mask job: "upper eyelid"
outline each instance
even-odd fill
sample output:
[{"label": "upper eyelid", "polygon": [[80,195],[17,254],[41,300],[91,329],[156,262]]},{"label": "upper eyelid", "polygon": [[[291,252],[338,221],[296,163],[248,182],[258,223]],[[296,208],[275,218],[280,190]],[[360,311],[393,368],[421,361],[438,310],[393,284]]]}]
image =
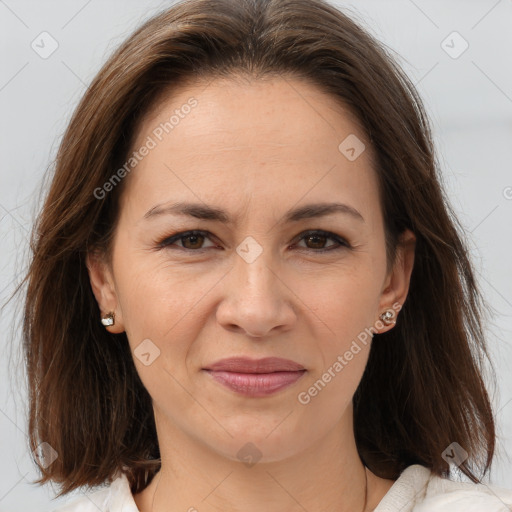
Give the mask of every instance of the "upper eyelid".
[{"label": "upper eyelid", "polygon": [[[320,229],[310,229],[308,230],[304,230],[294,237],[294,240],[302,241],[306,236],[310,235],[319,234],[331,239],[342,246],[349,248],[351,245],[344,237],[335,233]],[[173,244],[169,241],[174,239],[173,243],[187,236],[199,234],[208,238],[212,241],[217,237],[207,230],[191,229],[193,230],[185,230],[169,236],[162,240],[158,245],[160,247],[164,247]],[[203,249],[189,250],[192,252],[198,252]],[[321,252],[323,249],[316,249],[318,250],[310,249],[316,252]]]}]

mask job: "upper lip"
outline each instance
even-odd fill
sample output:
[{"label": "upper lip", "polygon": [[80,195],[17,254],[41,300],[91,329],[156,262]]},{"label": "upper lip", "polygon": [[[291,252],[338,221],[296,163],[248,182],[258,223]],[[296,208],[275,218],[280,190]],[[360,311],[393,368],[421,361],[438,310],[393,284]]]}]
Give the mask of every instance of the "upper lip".
[{"label": "upper lip", "polygon": [[303,366],[296,362],[288,359],[274,357],[270,357],[259,359],[252,359],[244,357],[232,357],[230,358],[222,359],[215,362],[204,368],[205,370],[220,371],[227,371],[243,373],[269,373],[281,371],[295,371],[304,370]]}]

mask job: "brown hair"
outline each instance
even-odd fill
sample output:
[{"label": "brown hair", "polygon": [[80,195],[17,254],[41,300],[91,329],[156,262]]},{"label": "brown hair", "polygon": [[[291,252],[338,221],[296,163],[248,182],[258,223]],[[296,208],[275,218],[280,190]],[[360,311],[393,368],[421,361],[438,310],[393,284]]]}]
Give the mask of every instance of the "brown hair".
[{"label": "brown hair", "polygon": [[111,480],[118,469],[127,473],[133,494],[144,489],[161,466],[151,399],[138,376],[125,333],[112,334],[103,329],[85,263],[87,251],[97,250],[109,255],[123,182],[99,200],[94,194],[126,160],[142,117],[155,105],[156,98],[187,81],[241,75],[253,78],[276,76],[306,78],[351,110],[364,129],[376,155],[376,168],[385,223],[389,262],[393,260],[400,233],[407,227],[417,236],[415,262],[408,295],[395,328],[374,338],[365,372],[354,397],[354,429],[359,454],[370,470],[381,477],[396,479],[404,468],[418,462],[442,477],[451,473],[441,453],[454,441],[470,454],[460,469],[475,482],[490,469],[495,445],[495,424],[483,378],[484,360],[489,361],[482,328],[484,302],[476,283],[462,231],[443,193],[427,115],[412,84],[384,47],[346,15],[322,0],[187,0],[177,4],[146,22],[115,51],[88,88],[72,117],[57,154],[53,180],[32,235],[24,314],[23,337],[29,389],[29,433],[31,450],[46,441],[59,455],[43,472],[37,484],[51,480],[62,485],[60,496],[80,486],[95,486]]}]

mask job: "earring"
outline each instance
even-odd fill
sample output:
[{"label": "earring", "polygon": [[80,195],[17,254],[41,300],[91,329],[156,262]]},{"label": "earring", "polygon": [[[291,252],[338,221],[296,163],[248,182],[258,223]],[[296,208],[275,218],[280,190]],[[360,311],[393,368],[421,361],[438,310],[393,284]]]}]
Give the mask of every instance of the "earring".
[{"label": "earring", "polygon": [[391,325],[396,324],[396,320],[390,320],[395,317],[395,313],[393,310],[389,309],[384,312],[384,313],[380,315],[380,319],[383,321],[385,325]]},{"label": "earring", "polygon": [[115,321],[115,316],[114,312],[109,312],[101,318],[101,323],[105,326],[110,326],[114,325]]}]

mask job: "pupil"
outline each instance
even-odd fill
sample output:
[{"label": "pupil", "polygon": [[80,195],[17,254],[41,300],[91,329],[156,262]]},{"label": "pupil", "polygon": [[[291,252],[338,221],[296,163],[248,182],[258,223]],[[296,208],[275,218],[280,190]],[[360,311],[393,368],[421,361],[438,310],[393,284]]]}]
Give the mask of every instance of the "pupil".
[{"label": "pupil", "polygon": [[[316,240],[318,245],[319,242],[320,246],[324,245],[322,243],[322,240],[325,240],[325,237],[320,235],[311,235],[308,237],[310,241],[313,240],[313,241]],[[315,242],[312,243],[315,245]],[[320,240],[320,242],[317,241]]]},{"label": "pupil", "polygon": [[192,241],[192,246],[194,246],[198,243],[198,239],[202,236],[199,235],[189,235],[185,238]]}]

